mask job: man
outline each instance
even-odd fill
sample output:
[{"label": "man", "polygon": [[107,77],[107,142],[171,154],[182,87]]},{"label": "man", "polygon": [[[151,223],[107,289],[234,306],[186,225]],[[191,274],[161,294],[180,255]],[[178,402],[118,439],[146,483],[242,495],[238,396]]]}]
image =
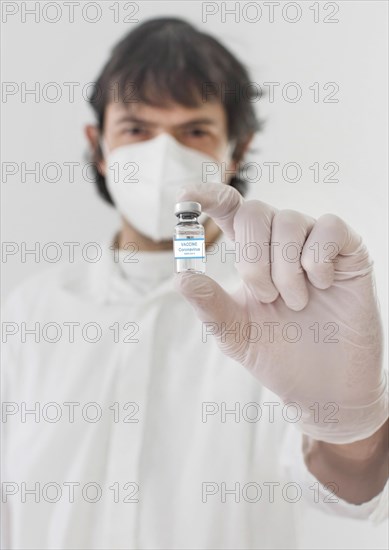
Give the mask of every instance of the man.
[{"label": "man", "polygon": [[[5,544],[12,548],[297,548],[296,514],[303,501],[341,515],[379,520],[383,515],[387,477],[387,410],[386,379],[382,366],[382,337],[371,262],[360,237],[337,216],[326,215],[317,220],[293,211],[280,211],[259,201],[243,201],[245,185],[238,173],[254,132],[259,128],[248,93],[239,94],[238,100],[222,90],[248,90],[249,76],[240,63],[217,41],[178,19],[157,19],[140,25],[117,45],[97,81],[91,101],[98,123],[85,128],[96,165],[96,180],[100,194],[118,209],[122,218],[121,230],[105,242],[100,262],[66,266],[34,278],[11,295],[3,319],[9,324],[4,379],[6,420],[4,424]],[[204,222],[208,252],[206,275],[190,273],[172,274],[173,199],[199,201],[208,217]],[[11,338],[20,324],[45,326],[46,338]],[[48,326],[54,321],[68,337],[47,337]]]}]

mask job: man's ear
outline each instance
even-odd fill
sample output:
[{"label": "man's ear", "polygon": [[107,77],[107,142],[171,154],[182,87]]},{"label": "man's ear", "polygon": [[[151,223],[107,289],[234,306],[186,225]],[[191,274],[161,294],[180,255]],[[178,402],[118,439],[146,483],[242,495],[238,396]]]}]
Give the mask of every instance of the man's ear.
[{"label": "man's ear", "polygon": [[254,133],[252,133],[243,141],[237,143],[232,154],[231,166],[231,170],[235,170],[235,175],[238,171],[239,165],[250,145],[254,137]]},{"label": "man's ear", "polygon": [[234,159],[237,163],[241,161],[248,149],[253,139],[255,133],[251,133],[244,141],[237,143],[237,144],[234,151],[233,156]]},{"label": "man's ear", "polygon": [[89,143],[92,153],[93,162],[95,162],[98,170],[101,175],[105,177],[105,161],[102,153],[99,139],[100,137],[100,133],[98,129],[95,125],[89,124],[84,127],[84,133],[86,138]]}]

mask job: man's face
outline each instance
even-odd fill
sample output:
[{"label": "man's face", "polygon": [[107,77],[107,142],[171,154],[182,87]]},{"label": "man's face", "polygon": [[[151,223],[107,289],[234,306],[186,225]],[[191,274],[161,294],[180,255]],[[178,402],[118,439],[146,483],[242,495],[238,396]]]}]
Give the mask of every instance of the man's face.
[{"label": "man's face", "polygon": [[[136,103],[126,104],[119,102],[111,102],[105,109],[103,138],[109,151],[124,145],[145,141],[156,137],[162,133],[168,133],[183,145],[204,153],[217,161],[221,162],[225,160],[225,155],[228,144],[227,118],[223,106],[219,103],[205,103],[195,108],[189,108],[176,104],[163,108],[150,106],[143,103]],[[143,249],[152,250],[163,247],[171,246],[171,240],[160,243],[155,243],[141,235],[132,233],[128,239],[136,239],[142,243]],[[210,217],[204,224],[208,241],[211,242],[218,237],[220,230]],[[222,167],[223,183],[228,183],[237,168],[237,162],[231,160]],[[98,130],[95,126],[89,125],[85,128],[87,137],[94,150],[98,145],[100,136]],[[104,157],[98,164],[98,168],[102,175],[106,175],[106,161]],[[124,226],[128,232],[129,224],[123,217]]]},{"label": "man's face", "polygon": [[[155,107],[140,103],[125,104],[117,102],[111,102],[106,109],[104,123],[104,138],[109,151],[123,145],[149,140],[164,132],[168,133],[181,144],[204,153],[219,161],[223,159],[228,144],[227,125],[226,115],[223,106],[219,103],[205,103],[195,108],[189,108],[175,104],[168,108]],[[105,162],[101,162],[101,169],[105,175]],[[232,161],[230,166],[225,168],[235,169]]]}]

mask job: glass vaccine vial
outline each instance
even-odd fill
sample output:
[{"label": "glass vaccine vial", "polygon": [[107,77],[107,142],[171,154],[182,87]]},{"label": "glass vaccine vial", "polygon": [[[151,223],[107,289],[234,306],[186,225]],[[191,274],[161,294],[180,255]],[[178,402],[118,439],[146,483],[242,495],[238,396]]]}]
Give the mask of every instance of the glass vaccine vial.
[{"label": "glass vaccine vial", "polygon": [[198,222],[198,218],[201,213],[201,207],[200,203],[191,201],[176,202],[175,213],[178,219],[176,227],[175,225],[174,242],[175,272],[178,273],[186,271],[197,273],[205,273],[205,238],[204,227]]}]

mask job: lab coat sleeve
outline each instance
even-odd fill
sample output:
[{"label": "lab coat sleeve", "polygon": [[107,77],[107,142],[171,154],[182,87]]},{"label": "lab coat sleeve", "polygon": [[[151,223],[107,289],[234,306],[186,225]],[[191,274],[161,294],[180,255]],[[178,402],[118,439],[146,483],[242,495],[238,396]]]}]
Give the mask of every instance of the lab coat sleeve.
[{"label": "lab coat sleeve", "polygon": [[18,406],[15,394],[21,382],[22,373],[21,366],[21,348],[20,331],[21,323],[27,320],[27,316],[39,288],[45,288],[44,284],[36,285],[35,280],[41,281],[35,277],[19,286],[11,292],[1,308],[2,336],[1,371],[1,394],[2,408],[1,431],[1,471],[3,494],[1,510],[1,548],[11,548],[14,543],[12,533],[12,503],[10,498],[5,499],[4,493],[7,483],[13,481],[9,476],[8,467],[9,463],[7,450],[10,433],[10,420],[14,406]]},{"label": "lab coat sleeve", "polygon": [[8,463],[6,450],[7,450],[9,428],[8,419],[8,412],[12,409],[13,397],[13,379],[17,374],[17,350],[12,339],[11,334],[20,324],[20,315],[22,308],[22,301],[18,292],[14,291],[8,299],[1,309],[2,331],[1,378],[1,392],[2,410],[1,433],[1,463],[2,493],[1,520],[2,529],[0,531],[1,548],[12,548],[11,527],[12,519],[10,502],[5,496],[8,484],[11,480],[8,477]]},{"label": "lab coat sleeve", "polygon": [[369,501],[358,505],[350,503],[336,496],[333,492],[333,488],[327,487],[320,483],[317,479],[308,469],[305,463],[303,445],[303,435],[294,425],[288,425],[282,445],[281,452],[280,463],[282,475],[289,481],[300,484],[302,500],[310,506],[314,506],[316,510],[321,510],[329,514],[362,520],[369,520],[373,525],[377,525],[388,517],[388,480],[382,492]]},{"label": "lab coat sleeve", "polygon": [[8,474],[6,451],[8,440],[8,428],[6,411],[9,411],[9,402],[12,407],[12,400],[10,400],[8,392],[9,388],[9,372],[12,371],[15,365],[15,359],[10,347],[3,344],[2,355],[1,382],[2,419],[1,426],[1,468],[2,490],[1,521],[2,528],[0,530],[1,548],[11,548],[11,536],[10,532],[11,526],[11,519],[10,502],[6,496],[8,488],[11,487],[10,480]]}]

